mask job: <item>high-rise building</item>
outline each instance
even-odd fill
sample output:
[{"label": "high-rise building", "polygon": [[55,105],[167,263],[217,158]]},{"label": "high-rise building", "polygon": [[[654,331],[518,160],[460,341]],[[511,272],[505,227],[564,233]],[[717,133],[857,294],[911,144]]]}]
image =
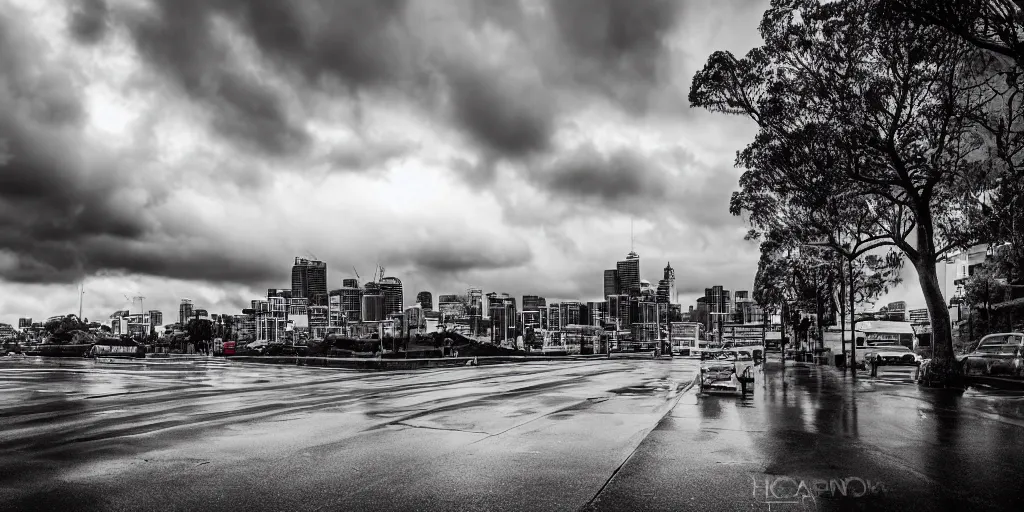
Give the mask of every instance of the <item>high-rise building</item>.
[{"label": "high-rise building", "polygon": [[457,318],[464,318],[467,314],[467,301],[466,297],[454,294],[447,294],[445,295],[440,295],[438,301],[438,309],[446,321]]},{"label": "high-rise building", "polygon": [[337,303],[338,317],[336,324],[331,327],[339,327],[345,323],[358,322],[361,318],[361,313],[362,307],[361,298],[362,292],[358,288],[345,287],[333,290],[328,294],[332,297],[338,297],[335,302]]},{"label": "high-rise building", "polygon": [[267,292],[267,297],[278,297],[286,299],[290,299],[293,297],[292,290],[290,289],[274,288],[270,288]]},{"label": "high-rise building", "polygon": [[637,253],[631,251],[624,260],[617,262],[618,290],[619,294],[625,294],[630,295],[639,294],[641,285],[640,280],[640,259]]},{"label": "high-rise building", "polygon": [[492,341],[498,343],[508,340],[515,339],[518,316],[515,303],[515,299],[506,295],[499,300],[490,302],[490,320]]},{"label": "high-rise building", "polygon": [[354,278],[347,278],[343,279],[343,287],[348,288],[359,288],[359,286],[358,279]]},{"label": "high-rise building", "polygon": [[563,311],[560,303],[554,303],[547,305],[547,329],[553,331],[559,331],[564,325],[562,313]]},{"label": "high-rise building", "polygon": [[424,312],[433,310],[433,300],[431,292],[427,291],[422,291],[417,294],[416,299],[416,303],[421,307]]},{"label": "high-rise building", "polygon": [[475,309],[478,313],[481,312],[484,306],[483,301],[483,294],[482,289],[474,287],[467,288],[467,306],[471,309]]},{"label": "high-rise building", "polygon": [[607,308],[607,301],[591,301],[586,303],[588,317],[586,325],[601,326],[606,314]]},{"label": "high-rise building", "polygon": [[326,306],[320,306],[314,305],[308,307],[308,326],[310,338],[316,340],[322,339],[327,335],[329,328],[329,308]]},{"label": "high-rise building", "polygon": [[669,281],[665,279],[659,280],[659,281],[656,293],[656,302],[660,304],[666,304],[670,303],[670,288]]},{"label": "high-rise building", "polygon": [[32,318],[19,318],[18,324],[18,328],[20,329],[24,329],[31,328],[32,324]]},{"label": "high-rise building", "polygon": [[326,262],[296,257],[292,269],[292,297],[309,299],[309,304],[327,306],[327,267]]},{"label": "high-rise building", "polygon": [[188,299],[182,299],[179,308],[179,312],[178,323],[183,326],[187,324],[187,322],[193,318],[193,313],[194,305],[192,300]]},{"label": "high-rise building", "polygon": [[367,322],[377,322],[382,321],[386,318],[385,307],[385,296],[377,292],[371,294],[368,290],[362,297],[362,306],[361,313],[362,321]]},{"label": "high-rise building", "polygon": [[616,269],[608,269],[604,270],[603,283],[603,296],[606,300],[609,295],[615,295],[619,293],[619,283],[618,274]]},{"label": "high-rise building", "polygon": [[385,301],[385,315],[392,314],[400,314],[404,312],[404,294],[402,282],[397,277],[383,277],[378,283]]},{"label": "high-rise building", "polygon": [[671,267],[670,262],[667,262],[666,266],[663,270],[663,280],[667,282],[667,294],[668,292],[667,302],[673,304],[678,303],[678,297],[676,289],[676,271]]},{"label": "high-rise building", "polygon": [[707,306],[707,311],[708,317],[706,326],[708,332],[712,332],[723,324],[729,320],[726,317],[732,313],[730,296],[730,292],[726,290],[721,285],[717,285],[710,288],[705,288],[705,302]]},{"label": "high-rise building", "polygon": [[534,295],[522,295],[522,311],[540,311],[541,307],[544,302],[544,298]]},{"label": "high-rise building", "polygon": [[607,306],[607,319],[609,324],[613,325],[620,330],[628,330],[631,323],[630,310],[630,299],[628,295],[622,294],[609,296]]},{"label": "high-rise building", "polygon": [[575,301],[567,301],[560,304],[560,321],[562,326],[575,325],[588,325],[588,315],[586,306],[579,302]]},{"label": "high-rise building", "polygon": [[148,313],[148,322],[150,326],[150,332],[154,332],[156,328],[164,324],[163,313],[158,310],[150,310]]}]

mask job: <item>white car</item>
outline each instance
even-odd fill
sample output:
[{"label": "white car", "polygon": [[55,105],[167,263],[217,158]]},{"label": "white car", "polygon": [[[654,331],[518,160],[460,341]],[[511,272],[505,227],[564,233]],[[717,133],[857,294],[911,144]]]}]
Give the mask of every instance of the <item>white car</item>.
[{"label": "white car", "polygon": [[871,347],[865,356],[864,360],[866,365],[870,367],[874,372],[879,367],[918,367],[922,361],[922,357],[903,345],[894,344],[892,345],[878,345]]}]

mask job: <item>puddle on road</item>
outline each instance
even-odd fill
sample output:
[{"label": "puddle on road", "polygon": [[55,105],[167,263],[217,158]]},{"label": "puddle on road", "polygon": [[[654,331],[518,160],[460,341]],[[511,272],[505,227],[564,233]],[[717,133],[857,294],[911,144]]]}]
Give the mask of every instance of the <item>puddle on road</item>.
[{"label": "puddle on road", "polygon": [[649,381],[642,385],[634,386],[628,386],[609,390],[610,393],[622,396],[650,396],[659,393],[669,393],[675,386],[675,384],[663,379],[659,380]]}]

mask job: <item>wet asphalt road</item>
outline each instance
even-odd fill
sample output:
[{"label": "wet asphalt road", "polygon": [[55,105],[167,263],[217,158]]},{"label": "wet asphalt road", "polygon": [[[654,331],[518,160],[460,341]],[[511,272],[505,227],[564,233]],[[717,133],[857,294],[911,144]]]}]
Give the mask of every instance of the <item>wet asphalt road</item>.
[{"label": "wet asphalt road", "polygon": [[390,372],[365,372],[204,361],[195,364],[103,365],[86,360],[0,360],[0,510],[775,510],[1017,510],[1024,491],[1024,395],[918,389],[901,374],[854,379],[832,369],[771,362],[758,378],[751,397],[701,397],[689,389],[697,363],[691,360],[597,360]]}]

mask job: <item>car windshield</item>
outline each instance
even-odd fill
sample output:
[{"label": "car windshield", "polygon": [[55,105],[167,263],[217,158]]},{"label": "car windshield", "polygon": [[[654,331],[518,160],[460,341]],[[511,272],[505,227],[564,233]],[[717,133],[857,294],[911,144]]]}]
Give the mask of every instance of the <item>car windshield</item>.
[{"label": "car windshield", "polygon": [[1022,336],[1018,335],[996,335],[982,339],[977,350],[980,352],[1011,352],[1021,345],[1022,341]]},{"label": "car windshield", "polygon": [[878,346],[874,347],[874,351],[897,352],[911,352],[910,348],[900,345],[893,345],[889,346]]}]

